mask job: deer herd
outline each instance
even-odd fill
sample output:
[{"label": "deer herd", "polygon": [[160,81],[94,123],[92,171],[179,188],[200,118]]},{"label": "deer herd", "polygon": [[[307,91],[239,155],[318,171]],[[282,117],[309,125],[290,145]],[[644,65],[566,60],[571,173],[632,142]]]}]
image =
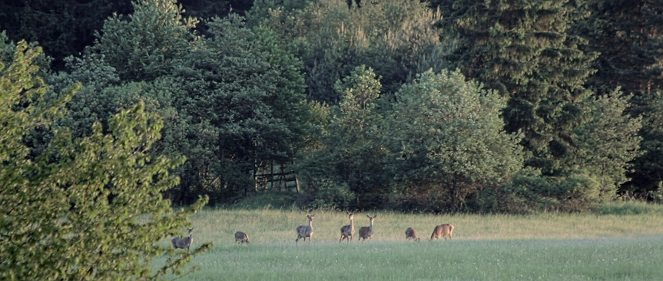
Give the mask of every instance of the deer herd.
[{"label": "deer herd", "polygon": [[[314,214],[310,215],[307,213],[308,225],[300,225],[296,227],[297,236],[296,245],[301,237],[305,242],[307,237],[310,243],[314,232],[313,223]],[[450,224],[442,224],[435,227],[431,236],[430,240],[442,238],[447,239],[447,236],[451,241],[453,233],[454,226]],[[355,234],[354,217],[355,213],[348,213],[350,224],[340,227],[341,236],[339,242],[345,241],[350,242]],[[193,227],[189,231],[189,236],[181,238],[175,236],[172,240],[172,243],[175,248],[187,249],[187,252],[193,241]],[[359,241],[369,239],[371,239],[374,233],[373,230],[374,221],[377,215],[372,217],[367,215],[370,221],[370,226],[362,227],[359,230]],[[235,240],[237,244],[250,243],[248,234],[239,231],[235,233]],[[405,230],[405,236],[406,240],[411,240],[418,241],[421,239],[417,237],[417,232],[414,228],[410,227]]]}]

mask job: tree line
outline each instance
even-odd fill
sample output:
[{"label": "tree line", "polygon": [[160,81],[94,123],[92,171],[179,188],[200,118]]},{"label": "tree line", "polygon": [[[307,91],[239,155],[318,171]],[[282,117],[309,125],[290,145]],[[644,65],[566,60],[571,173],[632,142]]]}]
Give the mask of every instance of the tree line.
[{"label": "tree line", "polygon": [[[2,60],[8,64],[18,41],[25,38],[47,50],[33,61],[41,69],[36,73],[49,87],[43,94],[43,104],[59,102],[81,83],[64,105],[67,110],[46,127],[33,128],[21,141],[31,149],[26,158],[48,152],[57,136],[53,131],[70,130],[72,140],[113,133],[114,115],[142,103],[145,112],[163,118],[159,136],[146,152],[151,158],[187,159],[170,170],[181,181],[160,193],[175,204],[191,204],[204,194],[212,204],[230,204],[258,194],[293,194],[299,206],[350,209],[386,208],[411,211],[524,213],[544,210],[585,211],[601,203],[627,198],[663,201],[663,144],[662,50],[663,4],[656,1],[554,0],[503,1],[405,0],[355,1],[319,0],[228,2],[183,1],[182,5],[173,0],[99,1],[62,1],[4,2],[3,8],[17,12],[0,16]],[[92,3],[101,9],[83,9]],[[242,7],[236,14],[230,7]]]}]

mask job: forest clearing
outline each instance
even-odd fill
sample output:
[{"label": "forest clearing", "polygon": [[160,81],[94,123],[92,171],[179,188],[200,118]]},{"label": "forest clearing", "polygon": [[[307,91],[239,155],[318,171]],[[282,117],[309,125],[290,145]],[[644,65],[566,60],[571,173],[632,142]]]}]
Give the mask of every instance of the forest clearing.
[{"label": "forest clearing", "polygon": [[[660,276],[660,265],[663,260],[663,216],[653,213],[630,215],[607,215],[587,214],[489,215],[462,214],[456,215],[408,214],[391,212],[361,213],[355,214],[355,227],[367,226],[370,222],[366,215],[376,216],[374,238],[363,243],[358,241],[358,235],[350,242],[339,243],[340,228],[348,222],[346,213],[333,211],[315,211],[313,242],[301,242],[296,246],[296,226],[307,223],[306,212],[264,209],[259,210],[203,210],[191,217],[197,231],[196,242],[214,242],[215,248],[193,259],[192,263],[201,269],[183,278],[190,280],[357,280],[473,280],[653,280]],[[435,225],[451,222],[456,228],[452,240],[439,239],[431,241],[430,236]],[[234,231],[245,231],[252,239],[250,244],[235,244]],[[420,242],[406,241],[404,232],[410,226],[418,231]]]},{"label": "forest clearing", "polygon": [[0,1],[0,165],[0,280],[340,280],[519,280],[659,280],[663,234],[663,1],[473,0],[293,0],[214,0],[130,0],[24,1]]}]

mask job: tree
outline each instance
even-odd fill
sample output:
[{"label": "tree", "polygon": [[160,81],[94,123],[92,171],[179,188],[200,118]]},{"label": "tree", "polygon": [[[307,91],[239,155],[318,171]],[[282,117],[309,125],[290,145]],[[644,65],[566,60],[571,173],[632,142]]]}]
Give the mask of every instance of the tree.
[{"label": "tree", "polygon": [[126,18],[116,14],[106,20],[100,33],[96,33],[95,45],[86,51],[100,54],[107,63],[116,69],[117,73],[122,81],[135,81],[152,80],[159,76],[169,73],[172,69],[174,61],[185,55],[192,48],[197,39],[191,31],[199,21],[194,18],[182,18],[183,10],[174,0],[139,0],[132,2],[135,11]]},{"label": "tree", "polygon": [[305,68],[308,99],[335,105],[341,101],[340,93],[334,90],[334,83],[352,74],[356,66],[367,65],[381,78],[383,96],[390,96],[417,73],[433,68],[439,71],[447,66],[443,57],[450,48],[447,41],[440,42],[439,30],[433,24],[440,20],[440,13],[429,8],[424,2],[397,0],[375,1],[371,5],[349,8],[345,1],[331,0],[315,1],[261,1],[256,3],[249,15],[250,23],[267,25],[277,32],[293,53],[301,57]]},{"label": "tree", "polygon": [[526,135],[523,143],[532,156],[525,164],[542,169],[545,175],[555,175],[561,172],[559,164],[572,145],[568,136],[575,127],[582,122],[583,112],[582,103],[591,93],[583,87],[585,81],[594,71],[590,65],[597,54],[583,52],[579,47],[588,43],[580,37],[568,34],[569,25],[583,14],[577,12],[574,2],[551,0],[506,1],[502,0],[478,1],[442,1],[443,11],[448,11],[440,23],[460,39],[460,46],[449,58],[467,77],[485,83],[489,88],[498,90],[502,95],[509,98],[509,102],[503,113],[507,132],[521,131]]},{"label": "tree", "polygon": [[652,94],[663,86],[663,3],[659,1],[648,1],[644,0],[630,1],[618,1],[590,0],[586,2],[589,16],[573,25],[572,33],[586,38],[588,42],[584,49],[600,52],[600,56],[592,63],[597,72],[588,78],[587,85],[600,93],[609,93],[619,86],[625,92],[640,96]]},{"label": "tree", "polygon": [[[212,244],[205,244],[191,253],[173,250],[170,246],[158,241],[178,234],[181,229],[190,224],[187,215],[200,209],[208,199],[202,198],[187,210],[174,213],[168,200],[163,199],[161,193],[179,183],[178,178],[168,174],[168,170],[184,162],[184,158],[151,157],[147,152],[159,137],[163,123],[157,115],[145,112],[142,103],[113,117],[110,122],[111,134],[103,134],[99,122],[94,125],[93,136],[72,140],[67,130],[52,130],[53,140],[43,152],[37,155],[30,154],[30,148],[23,142],[32,129],[48,129],[53,120],[64,115],[64,105],[71,97],[76,87],[51,104],[40,101],[48,87],[40,77],[34,76],[38,69],[31,62],[40,53],[41,49],[30,49],[23,40],[18,44],[12,65],[0,65],[1,128],[0,165],[0,257],[0,277],[4,280],[75,280],[160,279],[167,273],[182,274],[181,269],[192,256],[206,251]],[[153,273],[154,259],[165,254],[168,258],[164,265]]]},{"label": "tree", "polygon": [[587,85],[600,93],[608,93],[619,86],[624,92],[634,94],[628,111],[633,116],[642,116],[644,121],[642,131],[641,155],[633,161],[633,171],[629,172],[630,181],[624,184],[620,193],[641,198],[651,198],[649,194],[657,189],[661,178],[660,125],[651,119],[657,110],[655,103],[661,96],[657,93],[663,86],[663,3],[659,1],[614,1],[590,0],[587,5],[591,15],[573,26],[573,33],[587,38],[589,43],[585,48],[594,50],[602,53],[592,65],[598,70],[596,74],[588,78]]},{"label": "tree", "polygon": [[306,128],[305,119],[307,109],[304,99],[305,84],[301,72],[301,62],[279,45],[273,32],[265,28],[249,29],[244,25],[242,17],[233,14],[225,19],[215,18],[208,22],[210,37],[204,39],[199,48],[185,56],[172,76],[182,83],[173,99],[173,105],[177,110],[183,126],[172,129],[174,151],[179,151],[191,160],[185,164],[186,174],[182,175],[189,188],[215,194],[217,202],[253,192],[257,189],[255,175],[273,162],[280,164],[290,164],[302,143]]},{"label": "tree", "polygon": [[[504,123],[500,117],[501,112],[508,102],[494,91],[484,90],[477,81],[465,81],[465,77],[459,72],[442,71],[439,75],[430,70],[416,76],[417,80],[403,86],[396,94],[397,102],[393,107],[393,112],[385,119],[383,142],[387,144],[391,168],[405,197],[416,204],[410,207],[427,208],[438,211],[459,211],[466,208],[466,199],[484,188],[507,183],[514,174],[522,168],[524,154],[519,144],[522,135],[504,132]],[[432,201],[416,203],[421,197]]]},{"label": "tree", "polygon": [[638,157],[632,161],[633,166],[633,170],[628,174],[631,180],[622,186],[620,192],[631,196],[635,196],[640,198],[653,199],[653,193],[662,194],[661,184],[663,181],[663,94],[659,91],[649,96],[646,102],[646,111],[642,114],[643,118],[643,127],[640,133],[642,137],[642,141],[640,144],[640,152]]},{"label": "tree", "polygon": [[568,162],[563,165],[582,171],[594,177],[598,185],[598,190],[594,191],[596,195],[593,199],[599,202],[607,202],[615,198],[619,186],[628,180],[627,173],[632,166],[630,162],[640,154],[638,150],[641,139],[639,132],[642,126],[641,118],[632,118],[627,112],[631,95],[622,96],[618,90],[609,94],[588,100],[591,114],[586,122],[574,129],[571,135],[573,139],[572,156],[564,159]]},{"label": "tree", "polygon": [[326,147],[323,153],[331,166],[336,182],[346,184],[356,197],[355,206],[361,208],[382,207],[387,202],[390,186],[390,178],[383,168],[383,148],[379,142],[382,131],[377,125],[381,117],[376,111],[376,102],[380,95],[381,85],[377,76],[372,69],[362,65],[355,68],[351,75],[336,82],[334,88],[342,97],[340,104],[332,108],[329,123],[329,136],[325,139]]}]

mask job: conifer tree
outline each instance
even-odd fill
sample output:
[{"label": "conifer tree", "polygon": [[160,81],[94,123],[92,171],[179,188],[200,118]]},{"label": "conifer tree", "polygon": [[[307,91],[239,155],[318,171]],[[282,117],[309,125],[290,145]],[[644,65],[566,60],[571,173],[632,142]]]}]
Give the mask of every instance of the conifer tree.
[{"label": "conifer tree", "polygon": [[663,93],[659,91],[648,96],[646,100],[646,109],[642,115],[643,119],[643,127],[641,131],[642,141],[640,145],[640,156],[632,161],[633,169],[629,174],[631,180],[622,186],[621,193],[641,198],[654,199],[651,193],[663,194],[663,117]]},{"label": "conifer tree", "polygon": [[199,21],[194,18],[185,18],[181,15],[185,12],[180,5],[176,4],[176,0],[139,0],[132,2],[135,11],[126,17],[116,14],[106,20],[101,31],[96,33],[95,45],[86,51],[103,55],[106,62],[117,70],[119,77],[124,81],[135,81],[152,80],[161,75],[167,74],[172,69],[174,61],[187,53],[192,47],[193,42],[197,39],[191,31]]},{"label": "conifer tree", "polygon": [[556,174],[559,169],[557,161],[565,156],[572,146],[569,135],[572,129],[582,122],[584,110],[582,103],[590,94],[583,86],[587,77],[595,71],[589,65],[596,56],[578,49],[587,42],[579,37],[568,34],[569,25],[580,15],[573,4],[562,0],[528,0],[524,1],[484,0],[459,1],[449,0],[441,2],[442,10],[448,12],[440,23],[446,28],[453,31],[460,41],[460,46],[450,57],[468,78],[477,79],[509,98],[509,103],[503,114],[506,123],[505,128],[510,132],[523,131],[525,135],[524,146],[534,154],[527,162],[530,166],[542,168],[546,174]]},{"label": "conifer tree", "polygon": [[601,93],[609,93],[619,86],[627,94],[632,93],[639,97],[645,94],[651,94],[663,87],[663,1],[633,0],[588,0],[587,5],[587,12],[591,15],[573,25],[572,33],[587,38],[588,44],[582,48],[597,52],[601,55],[594,61],[592,66],[597,69],[596,73],[589,77],[587,86]]},{"label": "conifer tree", "polygon": [[[0,64],[0,133],[0,249],[0,280],[140,280],[161,279],[167,274],[181,274],[181,268],[196,254],[206,251],[212,244],[204,244],[192,252],[174,251],[170,245],[158,243],[164,239],[179,235],[184,227],[190,225],[187,215],[202,208],[208,199],[202,198],[185,211],[173,212],[170,201],[163,198],[161,193],[179,183],[179,178],[169,175],[169,170],[182,163],[184,158],[153,157],[147,153],[160,134],[163,123],[158,115],[145,112],[143,103],[117,114],[109,121],[111,134],[104,134],[99,123],[94,124],[92,136],[73,140],[67,130],[51,130],[52,121],[65,113],[64,105],[80,85],[76,86],[53,103],[46,103],[41,99],[48,87],[36,73],[38,69],[31,61],[40,54],[40,49],[30,49],[24,41],[18,44],[12,64]],[[42,153],[34,154],[25,142],[30,132],[36,129],[50,130],[53,135],[52,140]],[[154,259],[165,256],[164,262],[155,268]]]},{"label": "conifer tree", "polygon": [[583,124],[574,128],[571,135],[574,145],[569,157],[564,158],[564,165],[580,171],[584,171],[595,178],[598,185],[596,201],[609,201],[615,197],[620,186],[628,180],[627,173],[633,165],[629,163],[641,154],[638,150],[641,139],[639,132],[642,126],[641,118],[633,118],[626,112],[629,106],[629,100],[633,95],[624,95],[616,90],[611,93],[590,99],[588,105],[591,114]]}]

